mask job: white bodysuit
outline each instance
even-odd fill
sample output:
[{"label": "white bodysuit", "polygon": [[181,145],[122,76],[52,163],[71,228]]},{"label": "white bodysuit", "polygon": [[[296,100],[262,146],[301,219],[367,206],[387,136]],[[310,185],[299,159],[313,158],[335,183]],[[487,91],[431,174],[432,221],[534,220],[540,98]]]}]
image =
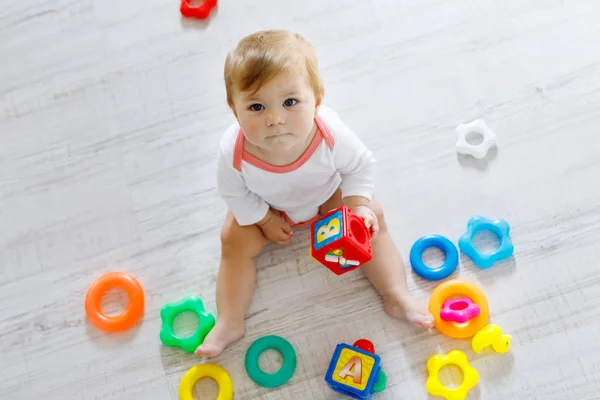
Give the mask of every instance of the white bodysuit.
[{"label": "white bodysuit", "polygon": [[244,151],[244,137],[237,121],[227,129],[221,141],[218,155],[217,172],[217,190],[241,226],[255,224],[264,218],[270,207],[280,211],[286,220],[294,225],[306,224],[318,216],[320,207],[341,187],[343,197],[360,196],[372,199],[374,188],[375,158],[349,127],[345,125],[334,111],[321,105],[316,121],[318,129],[310,145],[298,160],[288,166],[274,166],[266,163]]}]

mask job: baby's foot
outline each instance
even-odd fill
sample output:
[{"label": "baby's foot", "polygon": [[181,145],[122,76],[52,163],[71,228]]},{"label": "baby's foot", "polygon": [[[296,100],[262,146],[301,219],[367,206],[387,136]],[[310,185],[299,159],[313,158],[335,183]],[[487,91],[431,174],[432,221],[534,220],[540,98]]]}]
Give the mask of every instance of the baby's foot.
[{"label": "baby's foot", "polygon": [[407,294],[394,294],[384,297],[384,309],[389,315],[395,318],[405,319],[414,325],[423,328],[431,328],[434,322],[433,317],[424,303]]},{"label": "baby's foot", "polygon": [[206,337],[203,343],[195,351],[195,355],[202,356],[206,356],[210,358],[216,357],[221,354],[225,347],[243,337],[245,332],[245,326],[243,321],[240,323],[235,323],[229,322],[223,319],[218,319],[214,327]]}]

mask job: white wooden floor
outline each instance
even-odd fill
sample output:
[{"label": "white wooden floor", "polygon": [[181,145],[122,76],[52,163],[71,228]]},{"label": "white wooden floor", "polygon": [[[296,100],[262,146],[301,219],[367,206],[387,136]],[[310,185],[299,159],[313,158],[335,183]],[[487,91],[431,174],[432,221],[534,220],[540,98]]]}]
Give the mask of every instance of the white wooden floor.
[{"label": "white wooden floor", "polygon": [[[181,375],[199,360],[192,355],[161,346],[159,308],[192,292],[202,297],[213,313],[220,227],[226,209],[215,191],[215,155],[220,135],[232,118],[226,106],[222,72],[225,54],[244,35],[260,29],[281,27],[299,31],[317,47],[327,88],[326,103],[336,109],[379,158],[377,195],[386,209],[388,222],[405,259],[414,240],[425,234],[440,233],[456,242],[473,214],[505,218],[512,226],[516,250],[514,259],[480,271],[464,256],[455,277],[476,281],[484,290],[491,305],[491,319],[514,336],[511,353],[474,355],[467,342],[419,331],[385,316],[377,294],[359,272],[338,278],[309,259],[307,231],[286,248],[270,248],[260,257],[257,292],[249,314],[247,336],[214,361],[231,372],[237,399],[339,399],[322,380],[335,344],[366,337],[374,342],[390,385],[377,399],[425,399],[426,361],[433,353],[464,349],[481,377],[468,399],[600,399],[600,136],[600,3],[596,0],[425,0],[333,1],[224,0],[207,24],[181,20],[177,0],[33,0],[24,2],[0,0],[0,399],[175,399]],[[82,310],[86,289],[100,274],[117,269],[139,278],[147,294],[144,322],[128,333],[107,336],[89,325]],[[297,348],[298,371],[287,385],[273,391],[257,387],[244,372],[243,359],[250,342],[266,334],[283,335]],[[455,126],[482,117],[498,135],[499,146],[485,162],[455,155]],[[426,300],[436,284],[420,279],[408,269],[409,287]],[[209,380],[196,385],[196,398],[216,398],[216,385]],[[111,294],[108,304],[114,311],[122,309],[124,298]],[[189,331],[194,320],[184,318],[178,329]],[[264,362],[276,368],[278,358],[270,353]],[[457,381],[458,373],[450,371],[443,381]]]}]

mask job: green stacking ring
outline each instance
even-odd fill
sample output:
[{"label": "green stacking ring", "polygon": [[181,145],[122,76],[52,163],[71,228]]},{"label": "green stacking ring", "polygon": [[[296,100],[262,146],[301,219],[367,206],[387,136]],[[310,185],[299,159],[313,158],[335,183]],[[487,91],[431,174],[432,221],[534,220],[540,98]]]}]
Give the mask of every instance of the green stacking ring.
[{"label": "green stacking ring", "polygon": [[[265,336],[252,343],[248,349],[245,359],[245,368],[250,378],[257,384],[264,387],[273,388],[278,387],[284,384],[291,378],[295,371],[296,365],[296,352],[290,343],[282,337],[276,336]],[[273,349],[278,351],[283,357],[282,367],[275,374],[268,374],[261,370],[259,366],[259,357],[261,353],[269,349]]]}]

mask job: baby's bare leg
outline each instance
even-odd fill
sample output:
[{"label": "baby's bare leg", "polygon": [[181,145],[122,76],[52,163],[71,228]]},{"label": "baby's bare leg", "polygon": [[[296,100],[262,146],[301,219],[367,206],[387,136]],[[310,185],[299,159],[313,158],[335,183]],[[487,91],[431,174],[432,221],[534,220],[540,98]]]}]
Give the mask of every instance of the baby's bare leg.
[{"label": "baby's bare leg", "polygon": [[[388,231],[382,209],[379,203],[374,199],[367,205],[377,215],[379,226],[379,232],[372,242],[373,257],[371,261],[360,268],[383,299],[385,311],[390,315],[396,318],[405,318],[410,322],[421,327],[428,328],[433,325],[433,318],[429,312],[426,304],[410,295],[406,282],[405,266],[394,242]],[[324,205],[324,210],[330,210],[343,205],[340,190]]]},{"label": "baby's bare leg", "polygon": [[221,234],[222,252],[217,281],[216,295],[218,318],[215,326],[207,336],[202,345],[194,353],[202,356],[217,357],[227,345],[240,339],[245,334],[245,314],[250,304],[254,292],[256,273],[254,259],[268,243],[258,226],[240,226],[231,212],[229,210]]},{"label": "baby's bare leg", "polygon": [[379,233],[372,243],[373,251],[373,259],[362,267],[363,272],[383,298],[386,312],[390,315],[397,318],[403,317],[413,324],[427,329],[433,325],[433,318],[429,312],[426,304],[410,295],[406,282],[405,266],[394,242],[388,231],[381,206],[376,200],[372,200],[368,206],[377,214],[379,225]]}]

